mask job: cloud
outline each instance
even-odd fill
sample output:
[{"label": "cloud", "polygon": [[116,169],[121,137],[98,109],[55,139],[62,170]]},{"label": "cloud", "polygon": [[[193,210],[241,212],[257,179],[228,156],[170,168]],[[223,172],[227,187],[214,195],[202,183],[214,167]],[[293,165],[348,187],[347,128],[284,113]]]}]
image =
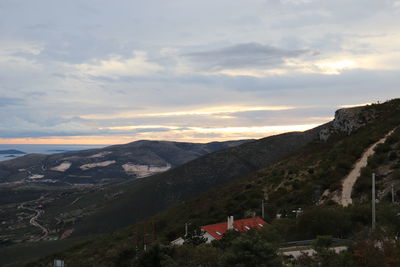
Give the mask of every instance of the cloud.
[{"label": "cloud", "polygon": [[[362,67],[358,62],[366,63],[359,55],[357,59],[352,55],[342,55],[339,57],[336,55],[324,55],[314,51],[303,49],[290,50],[288,49],[282,49],[257,43],[247,43],[245,44],[238,44],[220,49],[203,52],[196,52],[184,54],[184,57],[190,60],[190,64],[196,69],[201,71],[206,74],[213,73],[235,76],[247,76],[262,77],[274,75],[283,75],[294,72],[307,73],[319,73],[329,75],[337,75],[347,70]],[[363,67],[370,67],[364,63]]]},{"label": "cloud", "polygon": [[[165,127],[153,125],[124,126],[116,127],[110,127],[109,130],[115,130],[119,135],[128,134],[132,134],[138,139],[151,139],[172,140],[179,136],[179,139],[189,140],[193,141],[218,140],[224,139],[225,140],[252,139],[278,134],[283,132],[300,131],[304,131],[318,126],[318,124],[295,124],[295,125],[257,126],[221,127]],[[158,134],[156,139],[154,133]]]},{"label": "cloud", "polygon": [[78,64],[78,71],[84,74],[92,76],[101,77],[115,78],[127,76],[146,76],[161,71],[163,67],[153,62],[148,61],[146,52],[140,51],[133,51],[133,57],[124,59],[122,56],[116,55],[111,56],[109,59],[103,60],[95,60],[91,63]]},{"label": "cloud", "polygon": [[82,116],[82,118],[89,119],[109,119],[121,117],[126,118],[138,118],[161,117],[169,117],[196,116],[212,116],[225,115],[233,113],[245,112],[250,111],[271,111],[290,110],[296,108],[292,106],[237,106],[232,105],[228,106],[205,107],[207,108],[180,111],[161,112],[155,113],[139,113],[136,111],[132,112],[127,111],[110,115],[90,115]]},{"label": "cloud", "polygon": [[[193,1],[137,1],[121,0],[117,4],[104,0],[93,3],[76,0],[56,2],[52,0],[30,1],[7,1],[0,2],[0,81],[0,136],[14,137],[53,136],[46,139],[56,143],[56,134],[75,142],[107,139],[109,143],[134,140],[140,138],[178,140],[218,140],[249,136],[260,137],[271,133],[251,128],[286,125],[309,125],[323,122],[330,118],[337,106],[380,101],[399,96],[400,68],[399,1],[338,0],[334,1],[298,0],[254,0],[250,6],[247,0]],[[145,127],[126,130],[106,127]],[[294,107],[290,109],[272,110],[268,107]],[[231,133],[203,129],[230,129]],[[242,134],[241,127],[257,132]]]},{"label": "cloud", "polygon": [[13,41],[6,41],[1,43],[0,44],[0,56],[4,56],[6,55],[10,56],[15,55],[39,55],[43,50],[44,49],[43,44],[35,42]]},{"label": "cloud", "polygon": [[257,43],[243,43],[215,50],[200,52],[195,52],[184,54],[183,56],[190,60],[192,64],[193,64],[202,70],[209,70],[216,71],[252,68],[261,69],[270,69],[284,66],[286,59],[295,58],[305,55],[309,55],[313,53],[306,50],[287,50]]},{"label": "cloud", "polygon": [[20,98],[14,98],[4,97],[0,97],[0,108],[6,107],[8,106],[12,106],[20,104],[24,102],[24,100]]},{"label": "cloud", "polygon": [[0,138],[13,138],[32,137],[55,136],[88,135],[91,133],[96,132],[96,128],[91,126],[78,118],[62,119],[58,117],[53,117],[52,119],[36,118],[30,118],[27,116],[22,117],[11,113],[8,117],[2,119],[0,123]]}]

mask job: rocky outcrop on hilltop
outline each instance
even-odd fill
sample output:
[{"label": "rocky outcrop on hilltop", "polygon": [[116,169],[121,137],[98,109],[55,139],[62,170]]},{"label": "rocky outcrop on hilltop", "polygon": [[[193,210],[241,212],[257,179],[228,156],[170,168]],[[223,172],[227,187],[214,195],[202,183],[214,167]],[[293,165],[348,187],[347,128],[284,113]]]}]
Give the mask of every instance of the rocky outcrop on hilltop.
[{"label": "rocky outcrop on hilltop", "polygon": [[355,131],[376,119],[376,115],[374,109],[369,109],[368,106],[361,106],[363,107],[344,108],[336,111],[334,120],[330,123],[328,127],[321,130],[320,135],[320,139],[324,141],[328,140],[332,133],[345,133],[348,135],[352,134]]},{"label": "rocky outcrop on hilltop", "polygon": [[363,107],[355,107],[353,108],[349,108],[341,109],[337,110],[335,114],[335,118],[332,124],[333,129],[337,131],[344,132],[350,134],[361,127],[364,126],[375,119],[375,115],[374,110]]}]

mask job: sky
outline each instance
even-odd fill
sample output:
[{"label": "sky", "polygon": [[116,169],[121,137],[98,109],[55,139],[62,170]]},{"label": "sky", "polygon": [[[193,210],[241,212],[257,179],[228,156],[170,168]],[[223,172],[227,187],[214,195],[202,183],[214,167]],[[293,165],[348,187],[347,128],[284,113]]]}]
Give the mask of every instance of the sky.
[{"label": "sky", "polygon": [[0,0],[0,144],[114,144],[146,139],[204,142],[256,138],[291,131],[303,131],[331,120],[339,108],[393,99],[400,96],[400,0],[186,0],[117,0],[113,1],[105,0]]}]

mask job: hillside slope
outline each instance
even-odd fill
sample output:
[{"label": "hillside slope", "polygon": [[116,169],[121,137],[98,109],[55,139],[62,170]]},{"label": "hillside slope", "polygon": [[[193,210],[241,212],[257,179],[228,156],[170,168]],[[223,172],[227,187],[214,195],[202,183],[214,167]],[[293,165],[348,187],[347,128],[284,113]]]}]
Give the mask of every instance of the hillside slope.
[{"label": "hillside slope", "polygon": [[[148,219],[157,226],[157,236],[159,240],[167,242],[183,234],[185,222],[190,222],[192,230],[201,225],[225,220],[227,215],[233,215],[237,218],[242,218],[256,213],[260,214],[262,200],[267,201],[266,210],[268,222],[272,222],[272,226],[285,241],[300,238],[313,238],[317,235],[326,234],[344,237],[363,229],[369,220],[368,216],[369,208],[365,209],[363,205],[367,200],[369,179],[362,177],[356,185],[356,189],[353,197],[355,205],[343,209],[333,201],[329,192],[341,191],[342,181],[350,171],[365,149],[379,140],[392,130],[396,129],[391,138],[377,148],[378,153],[370,159],[364,174],[368,178],[373,169],[384,175],[378,183],[379,197],[383,202],[388,195],[388,185],[393,183],[397,184],[399,164],[400,132],[397,128],[400,124],[400,100],[394,100],[383,104],[364,107],[358,111],[357,121],[365,121],[350,131],[339,131],[343,125],[338,127],[332,124],[325,128],[323,136],[330,136],[324,141],[314,140],[278,162],[237,179],[230,183],[215,187],[191,200],[170,208],[159,214]],[[134,255],[135,247],[133,240],[143,240],[145,226],[143,222],[133,226],[75,247],[57,255],[72,264],[79,262],[85,264],[97,263],[103,266],[113,266],[122,260],[129,262],[129,255]],[[396,230],[399,225],[395,218],[395,213],[389,216],[388,211],[382,210],[381,223]],[[299,211],[299,207],[305,213],[296,218],[293,210]],[[47,266],[48,258],[35,263],[41,266]],[[285,219],[275,220],[276,213]],[[378,208],[378,214],[380,208],[385,209],[384,202]],[[348,123],[355,125],[354,120]],[[253,154],[249,150],[247,155]],[[364,116],[371,118],[365,120]]]},{"label": "hillside slope", "polygon": [[[206,154],[222,149],[250,142],[250,139],[240,141],[216,142],[204,144],[158,141],[139,141],[128,144],[112,146],[100,149],[76,152],[63,153],[51,155],[30,154],[20,158],[0,163],[0,246],[6,246],[35,241],[61,239],[66,238],[74,225],[79,223],[81,218],[100,210],[123,195],[128,184],[135,185],[140,183],[139,177],[143,178],[155,173],[160,173]],[[121,182],[122,186],[115,186]]]},{"label": "hillside slope", "polygon": [[111,231],[154,214],[166,208],[191,198],[217,185],[226,183],[244,175],[248,174],[266,166],[286,156],[290,153],[308,143],[319,138],[319,132],[326,126],[322,126],[305,132],[289,133],[270,137],[212,153],[192,161],[162,174],[150,177],[134,184],[113,187],[100,194],[104,195],[119,191],[122,192],[115,201],[110,201],[102,208],[85,217],[74,226],[74,235],[80,235]]},{"label": "hillside slope", "polygon": [[[290,133],[269,137],[235,147],[229,148],[212,153],[170,170],[164,173],[144,179],[137,179],[129,182],[106,187],[94,188],[82,191],[64,191],[48,195],[43,199],[29,203],[30,208],[43,211],[39,220],[40,224],[48,229],[49,235],[45,236],[38,231],[34,232],[36,240],[42,236],[46,239],[58,239],[62,237],[81,237],[93,234],[109,232],[139,221],[168,207],[178,204],[220,184],[226,183],[244,175],[248,174],[275,162],[304,145],[314,140],[318,140],[320,131],[329,125],[325,125],[309,131]],[[3,214],[7,215],[11,219],[14,209],[10,206]]]},{"label": "hillside slope", "polygon": [[122,145],[116,145],[103,148],[84,151],[63,153],[48,155],[31,154],[7,161],[0,162],[0,183],[11,182],[17,182],[21,184],[37,183],[51,185],[65,186],[77,184],[94,184],[109,181],[115,179],[121,180],[122,179],[141,178],[165,171],[169,169],[183,164],[199,157],[222,149],[239,145],[248,142],[249,140],[222,142],[214,142],[205,144],[197,143],[172,142],[162,141],[146,141],[144,140]]}]

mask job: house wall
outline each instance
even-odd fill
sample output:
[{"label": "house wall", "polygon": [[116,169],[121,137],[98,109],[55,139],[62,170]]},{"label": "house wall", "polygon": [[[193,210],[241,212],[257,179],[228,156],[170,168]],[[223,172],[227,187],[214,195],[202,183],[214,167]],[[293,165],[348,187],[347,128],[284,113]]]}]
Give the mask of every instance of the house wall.
[{"label": "house wall", "polygon": [[206,243],[210,243],[214,240],[216,239],[210,235],[210,234],[206,232],[203,234],[203,238],[204,236],[207,240]]},{"label": "house wall", "polygon": [[184,239],[180,237],[180,238],[177,239],[171,242],[171,245],[183,245],[184,241]]}]

